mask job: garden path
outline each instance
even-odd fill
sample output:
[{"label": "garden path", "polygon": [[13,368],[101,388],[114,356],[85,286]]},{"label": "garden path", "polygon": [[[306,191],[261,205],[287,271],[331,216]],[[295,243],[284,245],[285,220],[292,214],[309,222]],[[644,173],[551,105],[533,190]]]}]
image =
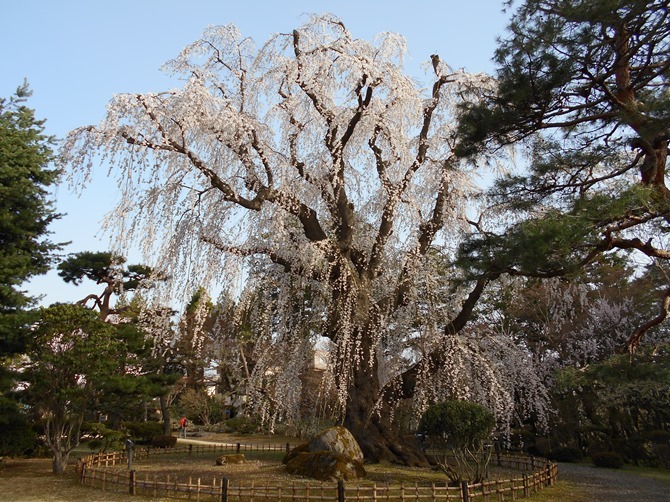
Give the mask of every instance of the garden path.
[{"label": "garden path", "polygon": [[624,470],[600,468],[582,464],[560,463],[558,471],[559,475],[559,481],[564,480],[575,484],[587,491],[594,502],[670,502],[670,483],[656,479],[640,476]]}]

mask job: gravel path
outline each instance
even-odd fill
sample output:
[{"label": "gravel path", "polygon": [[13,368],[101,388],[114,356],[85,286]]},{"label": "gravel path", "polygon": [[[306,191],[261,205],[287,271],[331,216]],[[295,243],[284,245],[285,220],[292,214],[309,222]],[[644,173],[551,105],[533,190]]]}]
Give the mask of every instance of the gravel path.
[{"label": "gravel path", "polygon": [[578,485],[588,491],[594,502],[670,502],[670,483],[654,479],[643,477],[621,470],[600,468],[584,465],[565,463],[560,463],[558,470],[559,480],[569,481]]}]

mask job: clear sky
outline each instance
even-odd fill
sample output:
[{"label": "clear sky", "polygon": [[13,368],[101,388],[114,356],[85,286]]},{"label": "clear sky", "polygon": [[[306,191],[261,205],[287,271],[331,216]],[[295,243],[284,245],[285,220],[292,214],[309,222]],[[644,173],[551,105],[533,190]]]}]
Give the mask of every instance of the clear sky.
[{"label": "clear sky", "polygon": [[[409,50],[406,66],[407,73],[425,81],[422,66],[434,52],[453,68],[492,72],[491,58],[496,46],[496,37],[504,35],[508,15],[502,12],[502,0],[357,0],[320,1],[292,0],[252,0],[231,2],[227,0],[28,0],[21,2],[14,0],[3,3],[0,25],[0,96],[8,98],[26,77],[34,93],[28,104],[40,118],[46,118],[46,132],[62,139],[70,130],[82,125],[97,124],[103,118],[106,104],[115,93],[158,91],[178,86],[159,70],[163,63],[175,57],[183,47],[196,40],[207,26],[233,23],[260,46],[273,33],[290,31],[306,22],[306,14],[329,12],[340,17],[355,37],[369,39],[384,31],[400,33],[406,38]],[[78,197],[65,185],[54,190],[57,211],[66,214],[51,226],[53,240],[59,242],[71,241],[64,252],[109,250],[109,237],[99,233],[99,223],[105,213],[111,210],[117,198],[115,181],[105,177],[107,170],[105,166],[98,169],[100,177]],[[44,295],[43,304],[59,301],[76,301],[92,291],[91,285],[69,286],[52,273],[35,279],[26,287],[34,295]],[[139,262],[141,258],[130,253],[130,262]]]}]

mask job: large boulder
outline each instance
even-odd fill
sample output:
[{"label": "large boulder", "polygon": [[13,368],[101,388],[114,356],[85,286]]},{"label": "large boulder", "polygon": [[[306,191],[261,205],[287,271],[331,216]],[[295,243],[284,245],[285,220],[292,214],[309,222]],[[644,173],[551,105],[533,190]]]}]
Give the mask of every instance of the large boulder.
[{"label": "large boulder", "polygon": [[363,453],[358,443],[348,429],[336,426],[323,431],[308,443],[308,451],[312,452],[325,451],[334,451],[345,455],[354,460],[363,461]]},{"label": "large boulder", "polygon": [[291,460],[295,458],[301,453],[310,453],[308,448],[309,444],[307,443],[303,443],[294,447],[288,452],[286,454],[283,458],[282,462],[284,465],[288,464]]},{"label": "large boulder", "polygon": [[361,462],[353,459],[341,453],[333,451],[317,451],[315,452],[301,452],[294,456],[286,465],[286,471],[291,474],[324,481],[351,480],[367,476],[365,470]]},{"label": "large boulder", "polygon": [[332,427],[323,431],[317,436],[309,442],[298,445],[289,451],[283,458],[283,464],[287,464],[300,453],[327,451],[334,451],[345,455],[354,460],[363,461],[363,455],[362,450],[353,436],[345,427]]}]

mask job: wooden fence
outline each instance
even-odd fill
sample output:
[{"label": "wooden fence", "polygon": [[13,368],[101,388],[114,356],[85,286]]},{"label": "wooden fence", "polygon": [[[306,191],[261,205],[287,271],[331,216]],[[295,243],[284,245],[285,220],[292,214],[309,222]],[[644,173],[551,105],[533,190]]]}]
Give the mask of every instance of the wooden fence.
[{"label": "wooden fence", "polygon": [[[556,482],[558,472],[556,464],[539,458],[499,453],[495,455],[493,460],[497,465],[524,471],[517,477],[505,480],[493,480],[475,484],[462,483],[459,488],[442,484],[421,484],[381,485],[338,482],[334,483],[278,484],[274,486],[257,485],[252,482],[232,481],[225,478],[195,479],[189,476],[188,481],[176,477],[141,474],[134,470],[124,471],[108,468],[129,462],[125,452],[91,454],[78,460],[77,471],[82,484],[105,490],[136,495],[158,496],[170,498],[187,498],[191,500],[213,500],[218,502],[291,501],[309,502],[314,501],[366,501],[391,502],[424,501],[503,502],[527,497]],[[231,444],[227,445],[199,445],[162,449],[134,449],[132,458],[141,459],[157,455],[174,454],[196,455],[215,452],[234,451],[282,451],[288,449],[290,445],[254,445]]]}]

